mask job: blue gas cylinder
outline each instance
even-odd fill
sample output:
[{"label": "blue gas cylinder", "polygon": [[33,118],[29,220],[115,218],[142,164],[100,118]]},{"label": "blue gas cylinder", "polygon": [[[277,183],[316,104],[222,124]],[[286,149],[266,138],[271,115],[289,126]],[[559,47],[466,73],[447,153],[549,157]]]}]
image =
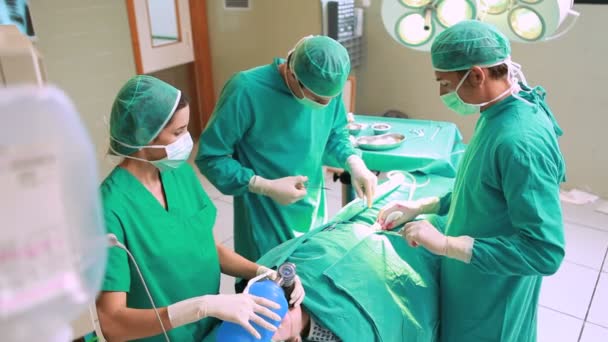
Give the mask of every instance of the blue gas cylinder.
[{"label": "blue gas cylinder", "polygon": [[[260,333],[262,339],[258,340],[240,325],[230,322],[224,321],[219,328],[216,337],[216,342],[270,342],[275,332],[263,328],[255,323],[251,322],[252,326]],[[283,320],[288,310],[288,304],[283,289],[273,281],[269,280],[263,280],[252,284],[249,290],[249,294],[259,297],[263,297],[280,305],[280,309],[272,309],[272,311],[279,315]],[[261,317],[272,324],[277,327],[280,325],[281,321],[274,321],[261,314]]]}]

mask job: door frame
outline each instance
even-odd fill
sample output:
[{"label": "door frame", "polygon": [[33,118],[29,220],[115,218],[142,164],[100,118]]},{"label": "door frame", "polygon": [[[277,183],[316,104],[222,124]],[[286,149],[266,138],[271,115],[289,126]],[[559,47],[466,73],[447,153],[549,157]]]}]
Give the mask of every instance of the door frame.
[{"label": "door frame", "polygon": [[[212,64],[210,48],[210,40],[208,27],[207,10],[207,0],[184,0],[189,2],[194,58],[194,82],[197,99],[197,106],[196,111],[199,115],[199,119],[201,130],[204,129],[212,113],[215,106],[215,96],[213,83]],[[126,4],[130,30],[132,46],[136,69],[136,74],[143,74],[143,68],[141,58],[141,50],[139,44],[139,39],[136,20],[135,1],[147,1],[145,0],[125,0]]]}]

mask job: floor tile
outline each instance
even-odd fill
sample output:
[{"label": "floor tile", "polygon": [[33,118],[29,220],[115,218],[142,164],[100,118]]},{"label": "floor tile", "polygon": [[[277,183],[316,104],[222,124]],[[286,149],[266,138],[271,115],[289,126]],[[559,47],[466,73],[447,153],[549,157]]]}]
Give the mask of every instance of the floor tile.
[{"label": "floor tile", "polygon": [[207,194],[211,199],[215,199],[220,197],[224,195],[216,188],[212,185],[208,179],[199,173],[198,175],[201,182],[201,184],[203,188]]},{"label": "floor tile", "polygon": [[223,241],[221,241],[222,244],[227,247],[231,249],[232,250],[234,250],[234,240],[233,236],[230,236],[229,238]]},{"label": "floor tile", "polygon": [[225,202],[232,204],[233,202],[233,196],[223,195],[222,195],[217,198]]},{"label": "floor tile", "polygon": [[216,222],[214,228],[214,235],[217,241],[225,241],[233,235],[233,211],[232,204],[227,203],[223,201],[216,199],[214,203],[217,209],[217,215]]},{"label": "floor tile", "polygon": [[582,336],[580,342],[604,342],[608,341],[608,328],[601,327],[590,323],[585,323]]},{"label": "floor tile", "polygon": [[233,294],[235,293],[234,286],[235,279],[234,277],[223,274],[221,275],[220,292],[222,294]]},{"label": "floor tile", "polygon": [[608,247],[608,232],[598,230],[567,222],[565,223],[566,245],[566,260],[599,270],[601,269],[606,250]]},{"label": "floor tile", "polygon": [[339,211],[342,208],[341,199],[330,196],[327,196],[327,202],[328,218],[330,219],[334,217]]},{"label": "floor tile", "polygon": [[577,318],[584,319],[587,311],[599,272],[586,267],[567,262],[563,262],[559,271],[553,276],[544,278],[540,296],[540,304],[548,308],[567,314],[571,315]]},{"label": "floor tile", "polygon": [[608,231],[608,215],[594,211],[596,210],[594,209],[606,201],[600,200],[587,205],[578,205],[562,202],[563,215],[566,222],[571,222],[596,228],[604,231]]},{"label": "floor tile", "polygon": [[325,172],[325,186],[331,190],[326,191],[328,195],[333,195],[341,198],[342,186],[342,184],[339,179],[335,181],[333,179],[333,173],[329,173]]},{"label": "floor tile", "polygon": [[589,322],[600,325],[604,327],[608,328],[608,274],[604,273],[601,273],[600,279],[595,292],[587,320]]},{"label": "floor tile", "polygon": [[581,329],[583,325],[583,321],[561,313],[552,310],[544,307],[539,307],[538,314],[538,342],[577,342]]}]

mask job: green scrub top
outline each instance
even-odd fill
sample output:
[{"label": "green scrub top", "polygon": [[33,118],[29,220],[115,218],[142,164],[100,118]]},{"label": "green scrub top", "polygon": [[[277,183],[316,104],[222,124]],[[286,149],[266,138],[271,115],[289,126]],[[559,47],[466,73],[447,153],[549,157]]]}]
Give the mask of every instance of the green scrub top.
[{"label": "green scrub top", "polygon": [[529,104],[511,96],[483,111],[458,171],[450,203],[446,232],[448,236],[468,235],[475,238],[471,263],[467,264],[453,259],[443,258],[441,269],[441,340],[465,342],[474,341],[515,341],[519,342],[536,341],[537,304],[543,276],[555,273],[563,260],[565,243],[558,186],[565,176],[565,164],[556,139],[562,133],[544,101],[544,91],[540,88],[526,89],[518,94],[531,103]]},{"label": "green scrub top", "polygon": [[[216,208],[202,188],[191,166],[185,164],[176,169],[160,173],[166,197],[167,211],[157,200],[130,172],[117,166],[101,185],[101,195],[103,200],[105,221],[108,233],[113,233],[130,251],[137,262],[157,307],[164,307],[176,302],[197,296],[218,294],[220,281],[220,266],[212,230],[216,217]],[[109,252],[108,262],[102,291],[127,292],[127,304],[128,308],[148,309],[152,307],[134,266],[124,251],[113,247]],[[206,318],[194,323],[173,329],[167,333],[172,341],[200,341],[217,321],[212,318]],[[163,334],[140,341],[165,341]]]},{"label": "green scrub top", "polygon": [[[346,113],[341,95],[335,98],[323,109],[311,109],[299,103],[286,85],[278,70],[279,65],[285,60],[275,59],[274,63],[238,73],[225,85],[212,117],[201,136],[196,163],[200,170],[223,194],[234,195],[234,235],[236,252],[253,261],[275,246],[294,237],[294,231],[305,232],[326,222],[325,192],[320,188],[325,184],[322,169],[324,156],[330,156],[343,166],[348,157],[356,152],[348,139]],[[253,174],[269,179],[300,175],[307,176],[310,188],[306,197],[299,201],[287,206],[280,205],[268,197],[248,192],[248,184]]]}]

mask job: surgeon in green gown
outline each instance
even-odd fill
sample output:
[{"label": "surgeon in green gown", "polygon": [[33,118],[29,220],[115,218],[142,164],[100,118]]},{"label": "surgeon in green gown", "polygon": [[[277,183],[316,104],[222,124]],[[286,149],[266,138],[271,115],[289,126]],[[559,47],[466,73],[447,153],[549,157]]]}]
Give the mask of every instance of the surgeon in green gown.
[{"label": "surgeon in green gown", "polygon": [[[279,307],[276,303],[247,294],[219,295],[220,273],[239,277],[252,278],[269,270],[245,259],[226,247],[215,242],[212,230],[217,214],[216,208],[201,186],[192,168],[186,162],[191,152],[193,143],[187,128],[189,120],[189,106],[180,91],[168,84],[150,76],[135,76],[125,84],[118,94],[113,105],[110,121],[110,153],[124,158],[102,183],[100,190],[103,202],[106,230],[115,236],[117,243],[127,247],[139,266],[164,327],[172,341],[202,341],[219,319],[239,323],[255,336],[260,336],[252,327],[251,321],[272,329],[262,317],[279,320],[279,316],[269,310]],[[135,266],[122,249],[111,248],[102,290],[96,304],[102,331],[109,341],[165,341],[160,323]],[[298,277],[294,293],[289,300],[297,306],[303,300],[304,292]]]},{"label": "surgeon in green gown", "polygon": [[196,163],[200,170],[222,193],[234,196],[234,228],[235,250],[250,260],[256,260],[273,247],[323,223],[327,218],[322,168],[324,157],[329,157],[350,171],[355,189],[371,203],[377,180],[375,175],[368,170],[349,142],[345,109],[341,94],[350,70],[349,56],[345,48],[333,39],[323,36],[310,36],[301,40],[288,55],[287,61],[276,58],[273,63],[237,73],[225,85],[211,119],[201,136]]},{"label": "surgeon in green gown", "polygon": [[449,213],[445,235],[428,222],[421,220],[406,224],[403,235],[412,246],[420,246],[443,257],[441,267],[441,341],[508,341],[527,342],[536,341],[537,309],[542,277],[556,273],[564,257],[564,234],[558,186],[565,178],[565,163],[558,145],[558,138],[562,132],[545,101],[545,91],[540,87],[528,88],[519,66],[510,59],[511,50],[507,38],[492,26],[476,21],[464,21],[449,28],[436,37],[431,49],[432,62],[440,89],[441,98],[447,107],[461,115],[480,114],[474,133],[458,170],[453,191],[444,197],[391,203],[384,208],[378,218],[378,223],[388,229],[411,219],[421,213]]}]

